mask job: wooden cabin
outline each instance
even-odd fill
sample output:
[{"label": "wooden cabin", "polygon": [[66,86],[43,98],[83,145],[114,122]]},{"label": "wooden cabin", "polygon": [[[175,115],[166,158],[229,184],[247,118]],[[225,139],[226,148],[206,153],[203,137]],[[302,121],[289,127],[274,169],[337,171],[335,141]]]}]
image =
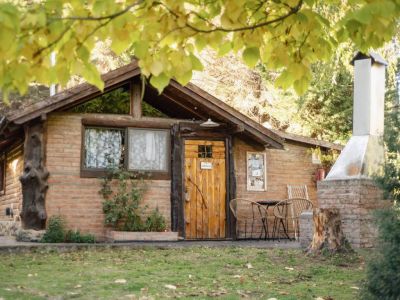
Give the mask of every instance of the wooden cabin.
[{"label": "wooden cabin", "polygon": [[[22,218],[25,228],[43,229],[51,215],[63,215],[69,228],[95,234],[98,239],[103,239],[106,234],[102,209],[103,197],[99,194],[100,179],[105,173],[108,163],[112,162],[131,172],[148,172],[149,176],[143,203],[151,209],[157,207],[166,220],[168,230],[177,231],[183,239],[218,239],[235,238],[235,221],[229,209],[229,201],[237,196],[254,200],[287,198],[287,184],[306,185],[312,202],[317,206],[315,174],[318,165],[313,162],[310,149],[317,147],[324,149],[342,149],[338,145],[268,129],[192,84],[183,87],[173,79],[161,94],[149,85],[142,87],[139,68],[135,62],[103,75],[105,86],[104,93],[89,84],[79,85],[17,111],[10,112],[0,120],[0,220],[11,220],[10,214]],[[207,126],[208,118],[214,127]]]}]

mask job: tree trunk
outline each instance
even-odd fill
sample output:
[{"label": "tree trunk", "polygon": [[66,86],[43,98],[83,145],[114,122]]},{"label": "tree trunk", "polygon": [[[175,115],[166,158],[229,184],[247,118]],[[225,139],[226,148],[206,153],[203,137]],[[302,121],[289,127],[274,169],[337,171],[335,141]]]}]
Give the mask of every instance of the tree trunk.
[{"label": "tree trunk", "polygon": [[342,230],[340,214],[338,209],[330,208],[315,208],[313,212],[313,217],[314,231],[313,240],[308,248],[307,252],[311,254],[318,254],[322,252],[327,251],[330,253],[343,252],[347,252],[352,251],[350,246],[344,235]]},{"label": "tree trunk", "polygon": [[49,174],[44,164],[44,152],[43,129],[43,123],[39,123],[25,127],[24,161],[24,169],[20,179],[22,187],[22,207],[21,218],[24,229],[44,229],[47,216],[45,208],[45,195],[48,187],[47,180]]}]

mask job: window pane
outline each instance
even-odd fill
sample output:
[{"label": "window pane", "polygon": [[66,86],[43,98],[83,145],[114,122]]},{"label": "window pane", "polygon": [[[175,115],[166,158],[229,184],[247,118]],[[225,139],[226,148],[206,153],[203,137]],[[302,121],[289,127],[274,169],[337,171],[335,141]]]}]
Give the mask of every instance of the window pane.
[{"label": "window pane", "polygon": [[212,145],[199,145],[198,148],[198,157],[201,158],[212,158]]},{"label": "window pane", "polygon": [[107,129],[91,128],[87,128],[85,131],[85,160],[84,167],[89,168],[97,168],[102,169],[110,167],[118,167],[122,163],[123,159],[123,143],[124,131],[117,129]]},{"label": "window pane", "polygon": [[129,169],[132,170],[157,171],[168,171],[168,164],[169,154],[168,152],[169,132],[165,130],[157,130],[129,129]]}]

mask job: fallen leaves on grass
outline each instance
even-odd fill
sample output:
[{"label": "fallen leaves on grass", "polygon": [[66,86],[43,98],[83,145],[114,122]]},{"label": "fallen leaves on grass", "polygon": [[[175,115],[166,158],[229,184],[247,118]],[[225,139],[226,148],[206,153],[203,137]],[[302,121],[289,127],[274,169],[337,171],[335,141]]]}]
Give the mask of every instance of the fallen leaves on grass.
[{"label": "fallen leaves on grass", "polygon": [[245,266],[249,269],[253,269],[253,267],[251,263],[247,263]]},{"label": "fallen leaves on grass", "polygon": [[125,284],[127,282],[126,279],[117,279],[113,282],[115,283],[120,284]]},{"label": "fallen leaves on grass", "polygon": [[176,290],[178,288],[174,285],[166,284],[165,287],[166,288],[173,290]]}]

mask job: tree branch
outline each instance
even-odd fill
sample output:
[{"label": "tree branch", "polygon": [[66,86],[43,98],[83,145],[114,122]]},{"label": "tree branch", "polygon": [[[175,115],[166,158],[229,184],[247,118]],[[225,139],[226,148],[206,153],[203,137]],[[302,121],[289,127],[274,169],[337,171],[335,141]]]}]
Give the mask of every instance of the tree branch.
[{"label": "tree branch", "polygon": [[126,8],[113,14],[105,16],[99,17],[95,17],[85,16],[87,17],[79,16],[62,17],[56,18],[52,18],[50,19],[59,20],[71,20],[90,21],[100,21],[109,19],[113,19],[126,13],[132,8],[141,4],[144,3],[144,0],[139,0],[128,6]]}]

